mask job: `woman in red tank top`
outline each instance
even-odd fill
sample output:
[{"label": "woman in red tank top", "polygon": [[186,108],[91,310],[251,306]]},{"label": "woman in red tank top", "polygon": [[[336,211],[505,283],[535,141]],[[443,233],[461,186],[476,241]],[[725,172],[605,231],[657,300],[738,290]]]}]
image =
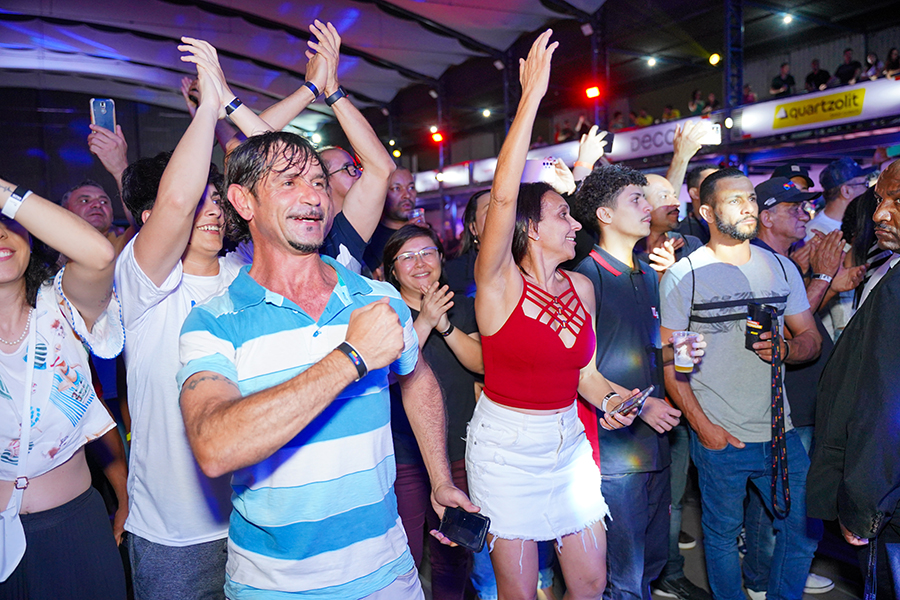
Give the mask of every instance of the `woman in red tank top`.
[{"label": "woman in red tank top", "polygon": [[[526,59],[520,61],[520,76],[523,92],[516,116],[500,153],[475,271],[477,320],[482,337],[486,386],[469,426],[467,438],[467,469],[472,500],[492,520],[490,530],[491,557],[501,598],[534,598],[537,580],[537,541],[554,540],[567,585],[567,599],[600,598],[606,583],[605,532],[602,519],[609,513],[602,496],[600,475],[575,409],[577,393],[608,413],[630,392],[610,384],[595,368],[594,311],[593,287],[584,276],[558,270],[559,264],[575,256],[575,233],[581,226],[571,217],[565,200],[544,184],[520,184],[537,109],[548,85],[551,57],[558,43],[551,43],[549,29],[536,40]],[[634,415],[608,416],[605,424],[609,429],[630,425]]]}]

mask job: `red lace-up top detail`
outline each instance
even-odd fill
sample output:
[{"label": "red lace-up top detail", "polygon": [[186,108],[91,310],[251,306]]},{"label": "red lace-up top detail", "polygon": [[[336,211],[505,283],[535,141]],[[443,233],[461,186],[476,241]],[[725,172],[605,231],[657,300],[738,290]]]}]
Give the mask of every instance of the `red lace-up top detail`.
[{"label": "red lace-up top detail", "polygon": [[492,335],[481,337],[485,371],[485,394],[493,401],[513,408],[548,410],[567,408],[576,399],[579,371],[592,359],[595,347],[595,335],[587,314],[567,274],[561,272],[569,284],[568,289],[559,296],[554,296],[523,278],[524,290],[517,306],[498,332]]}]

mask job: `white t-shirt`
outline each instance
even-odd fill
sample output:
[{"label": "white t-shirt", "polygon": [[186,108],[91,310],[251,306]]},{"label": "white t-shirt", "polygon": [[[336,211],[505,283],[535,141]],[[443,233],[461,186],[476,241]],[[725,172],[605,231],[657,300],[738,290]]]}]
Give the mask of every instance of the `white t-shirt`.
[{"label": "white t-shirt", "polygon": [[813,231],[817,230],[825,234],[841,228],[842,222],[831,218],[825,214],[824,210],[821,210],[807,223],[806,228],[807,234],[805,238],[806,241],[810,240],[814,235]]},{"label": "white t-shirt", "polygon": [[128,476],[129,512],[124,529],[152,542],[169,546],[187,546],[224,538],[227,534],[231,504],[230,475],[212,479],[205,476],[197,464],[188,442],[181,413],[176,375],[180,367],[178,344],[181,327],[191,308],[225,291],[246,261],[235,254],[219,259],[219,275],[207,277],[184,274],[180,260],[162,285],[157,287],[141,269],[134,256],[134,239],[125,248],[117,261],[115,279],[122,307],[126,333],[125,356],[127,370],[128,400],[132,423],[132,435]]}]

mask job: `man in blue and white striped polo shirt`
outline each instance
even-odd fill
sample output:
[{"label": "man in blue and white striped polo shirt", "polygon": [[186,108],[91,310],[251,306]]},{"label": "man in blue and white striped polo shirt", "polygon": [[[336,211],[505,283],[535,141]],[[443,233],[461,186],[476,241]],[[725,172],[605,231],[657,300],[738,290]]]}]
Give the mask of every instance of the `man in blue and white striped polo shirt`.
[{"label": "man in blue and white striped polo shirt", "polygon": [[420,354],[409,310],[391,286],[363,278],[317,252],[333,221],[327,176],[313,147],[299,136],[278,132],[252,137],[230,154],[227,170],[228,201],[223,208],[231,225],[250,234],[254,243],[253,267],[244,268],[226,292],[193,310],[182,328],[180,350],[183,367],[178,376],[187,435],[201,468],[210,476],[233,472],[234,505],[229,532],[226,594],[231,599],[306,597],[324,598],[415,599],[423,597],[393,494],[395,466],[391,439],[388,368],[399,378],[405,406],[428,468],[437,512],[447,505],[477,510],[451,480],[444,440],[444,410],[440,389]]}]

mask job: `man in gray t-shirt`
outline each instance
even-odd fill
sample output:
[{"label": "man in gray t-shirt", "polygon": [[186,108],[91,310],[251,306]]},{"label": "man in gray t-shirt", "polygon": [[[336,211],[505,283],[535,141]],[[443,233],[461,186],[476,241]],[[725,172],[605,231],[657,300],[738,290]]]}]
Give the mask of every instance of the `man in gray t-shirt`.
[{"label": "man in gray t-shirt", "polygon": [[[743,522],[743,506],[748,480],[758,489],[769,510],[773,512],[771,439],[771,363],[773,341],[770,333],[762,334],[751,352],[743,345],[748,302],[756,301],[777,307],[780,322],[792,335],[788,341],[782,334],[775,339],[786,362],[805,362],[819,355],[821,343],[798,272],[772,253],[748,244],[758,229],[758,209],[753,183],[737,169],[726,169],[710,175],[700,187],[700,215],[710,226],[710,242],[670,268],[660,283],[662,339],[668,339],[674,331],[688,329],[703,333],[708,344],[703,363],[689,376],[676,373],[672,364],[665,366],[666,388],[691,425],[691,454],[699,473],[708,580],[714,597],[723,600],[744,600],[736,541]],[[767,600],[800,599],[817,541],[806,535],[805,483],[809,462],[800,440],[792,430],[785,401],[785,438],[791,506],[786,515],[775,510],[776,546],[770,564],[744,562],[744,575],[748,588],[758,589],[758,581],[767,581]],[[783,487],[779,483],[777,506],[783,510],[786,504]]]}]

